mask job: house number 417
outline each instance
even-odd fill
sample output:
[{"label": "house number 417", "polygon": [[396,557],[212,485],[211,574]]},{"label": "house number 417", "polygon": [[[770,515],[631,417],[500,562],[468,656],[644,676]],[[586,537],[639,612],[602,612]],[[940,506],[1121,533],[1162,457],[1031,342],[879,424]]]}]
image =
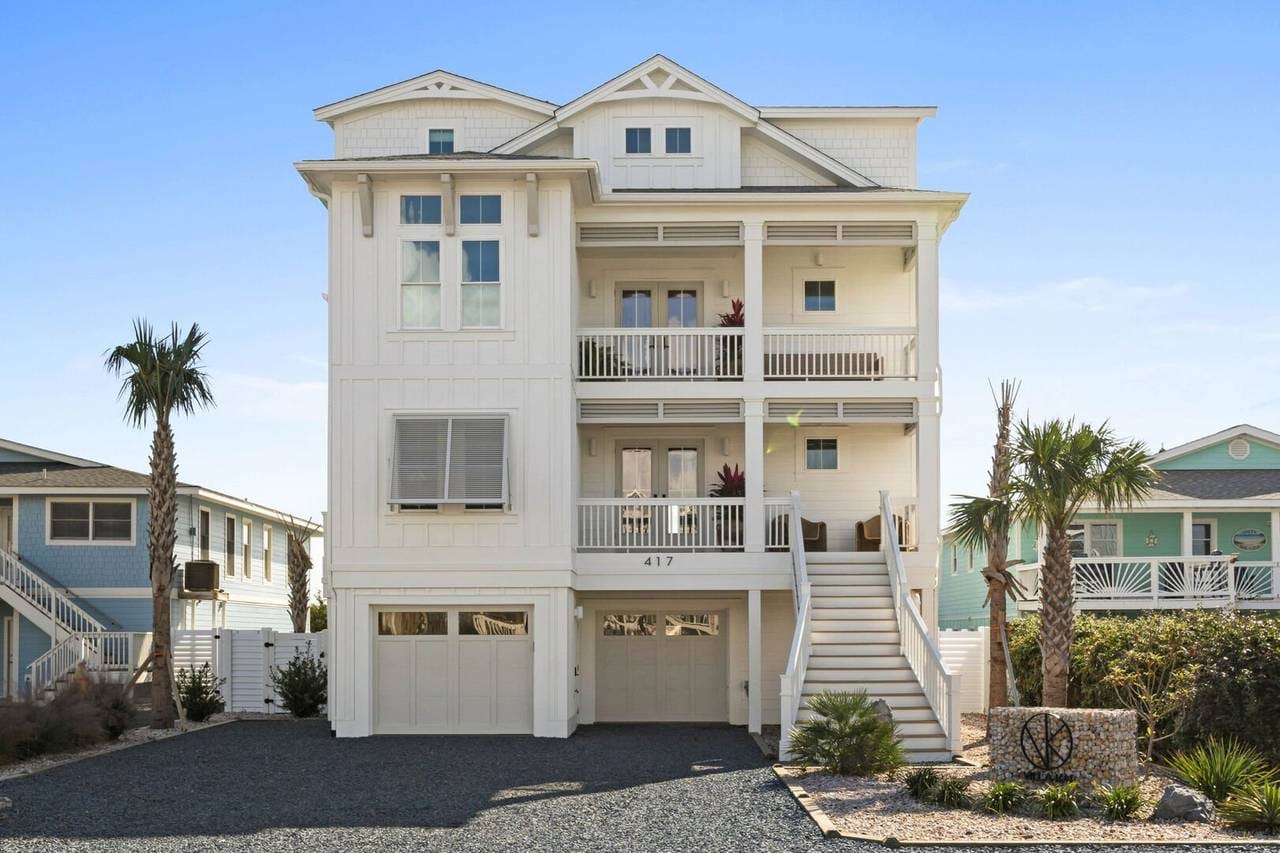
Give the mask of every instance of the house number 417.
[{"label": "house number 417", "polygon": [[673,555],[654,555],[646,558],[643,563],[646,567],[662,567],[672,565],[673,559]]}]

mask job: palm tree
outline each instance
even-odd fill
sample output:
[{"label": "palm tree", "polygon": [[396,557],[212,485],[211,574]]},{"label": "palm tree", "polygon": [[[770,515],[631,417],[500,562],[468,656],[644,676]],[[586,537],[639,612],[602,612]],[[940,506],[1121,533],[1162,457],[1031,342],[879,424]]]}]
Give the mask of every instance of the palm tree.
[{"label": "palm tree", "polygon": [[171,591],[176,569],[174,554],[176,539],[177,507],[176,497],[177,463],[171,416],[175,413],[189,415],[214,403],[207,376],[201,368],[201,354],[208,338],[195,323],[183,336],[175,322],[168,336],[158,337],[149,323],[138,318],[134,323],[134,340],[108,351],[105,364],[110,373],[123,379],[118,397],[125,401],[125,421],[142,429],[151,418],[154,422],[150,461],[148,553],[153,602],[152,679],[153,727],[172,728],[175,717],[170,609]]},{"label": "palm tree", "polygon": [[1041,614],[1039,643],[1042,659],[1043,705],[1064,708],[1068,700],[1069,655],[1074,631],[1072,550],[1067,529],[1083,504],[1093,504],[1104,513],[1127,507],[1148,497],[1160,475],[1151,467],[1151,454],[1142,442],[1119,439],[1106,423],[1097,428],[1070,420],[1053,419],[1037,426],[1025,421],[1019,425],[1013,449],[1014,473],[1010,481],[1008,495],[1011,520],[1037,524],[1046,534],[1040,581]]},{"label": "palm tree", "polygon": [[1007,559],[1013,508],[1010,492],[1010,483],[1013,473],[1013,450],[1011,436],[1012,414],[1019,387],[1018,382],[1005,380],[1001,385],[999,393],[995,395],[997,428],[986,497],[962,496],[963,501],[952,504],[949,526],[958,547],[984,547],[987,563],[982,573],[986,583],[991,642],[988,663],[988,707],[1001,707],[1008,704],[1009,691],[1006,664],[1006,614],[1009,595],[1021,596],[1024,590],[1009,569],[1016,563]]}]

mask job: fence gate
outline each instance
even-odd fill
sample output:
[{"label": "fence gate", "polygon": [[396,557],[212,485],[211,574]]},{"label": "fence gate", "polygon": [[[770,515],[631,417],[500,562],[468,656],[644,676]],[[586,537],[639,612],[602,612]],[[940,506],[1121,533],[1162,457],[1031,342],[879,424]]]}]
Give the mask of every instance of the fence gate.
[{"label": "fence gate", "polygon": [[275,669],[285,666],[299,649],[305,651],[309,643],[311,656],[324,661],[327,650],[327,632],[309,634],[280,632],[269,629],[252,630],[240,629],[206,629],[174,632],[174,648],[175,666],[179,669],[195,669],[207,662],[221,683],[221,691],[227,711],[285,713],[270,680],[270,673]]},{"label": "fence gate", "polygon": [[961,674],[959,702],[961,713],[983,713],[987,712],[988,686],[988,659],[990,652],[989,627],[968,630],[943,630],[939,632],[939,647],[944,662],[950,671]]}]

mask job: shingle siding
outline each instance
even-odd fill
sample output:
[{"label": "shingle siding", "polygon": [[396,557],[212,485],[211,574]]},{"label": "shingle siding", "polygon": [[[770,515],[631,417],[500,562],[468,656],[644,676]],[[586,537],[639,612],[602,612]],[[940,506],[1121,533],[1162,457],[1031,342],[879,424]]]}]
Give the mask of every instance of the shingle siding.
[{"label": "shingle siding", "polygon": [[421,153],[427,151],[427,130],[432,127],[456,127],[455,150],[486,151],[524,132],[540,121],[531,115],[522,115],[516,108],[506,108],[493,102],[463,99],[413,101],[375,108],[335,121],[336,156],[342,158]]},{"label": "shingle siding", "polygon": [[916,123],[914,119],[848,119],[840,120],[774,119],[774,124],[883,186],[913,189],[916,185]]}]

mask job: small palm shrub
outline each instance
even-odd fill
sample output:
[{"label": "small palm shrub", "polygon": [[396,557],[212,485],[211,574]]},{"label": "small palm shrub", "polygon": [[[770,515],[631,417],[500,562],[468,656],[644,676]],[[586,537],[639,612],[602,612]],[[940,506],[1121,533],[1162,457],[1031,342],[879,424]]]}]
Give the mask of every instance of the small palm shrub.
[{"label": "small palm shrub", "polygon": [[940,779],[926,794],[926,801],[945,808],[967,808],[970,803],[968,788],[969,784],[968,780],[957,778]]},{"label": "small palm shrub", "polygon": [[327,703],[327,668],[322,661],[312,655],[311,644],[309,640],[304,647],[297,649],[288,664],[281,668],[273,668],[270,675],[273,686],[281,698],[281,705],[295,717],[315,717]]},{"label": "small palm shrub", "polygon": [[1041,811],[1045,817],[1054,820],[1060,820],[1074,817],[1078,815],[1080,810],[1080,792],[1078,782],[1071,781],[1063,783],[1049,785],[1042,789],[1037,796]]},{"label": "small palm shrub", "polygon": [[1131,818],[1141,809],[1145,802],[1140,789],[1137,785],[1119,785],[1117,786],[1102,786],[1096,796],[1096,800],[1102,808],[1107,819],[1112,820],[1125,820]]},{"label": "small palm shrub", "polygon": [[1272,783],[1255,785],[1230,795],[1219,809],[1220,815],[1228,822],[1237,827],[1262,829],[1272,833],[1280,832],[1280,784]]},{"label": "small palm shrub", "polygon": [[918,800],[925,800],[929,792],[939,781],[939,775],[935,769],[926,767],[912,769],[904,776],[904,785],[912,797]]},{"label": "small palm shrub", "polygon": [[224,710],[225,704],[220,692],[220,687],[226,679],[217,679],[208,663],[204,663],[199,669],[180,669],[176,675],[179,698],[186,712],[187,719],[194,722],[200,722]]},{"label": "small palm shrub", "polygon": [[865,693],[823,692],[811,698],[806,707],[816,716],[800,723],[791,733],[791,751],[802,764],[820,766],[833,774],[841,775],[868,776],[897,769],[905,765],[905,753],[893,724],[876,716],[872,702]]},{"label": "small palm shrub", "polygon": [[1232,793],[1270,782],[1274,779],[1274,772],[1270,769],[1259,751],[1230,737],[1222,739],[1211,737],[1207,742],[1172,756],[1168,764],[1181,779],[1219,804],[1225,801]]},{"label": "small palm shrub", "polygon": [[1013,811],[1026,801],[1028,794],[1026,787],[1018,782],[1010,781],[995,782],[980,800],[981,809],[994,814],[1003,814]]}]

